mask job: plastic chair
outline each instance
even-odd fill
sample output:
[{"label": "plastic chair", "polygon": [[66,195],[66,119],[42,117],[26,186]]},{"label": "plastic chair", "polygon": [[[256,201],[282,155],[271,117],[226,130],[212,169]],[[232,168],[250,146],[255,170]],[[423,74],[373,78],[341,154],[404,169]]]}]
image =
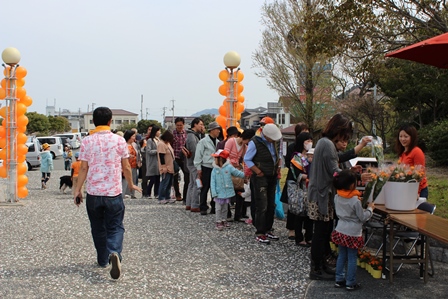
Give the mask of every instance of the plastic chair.
[{"label": "plastic chair", "polygon": [[[397,239],[393,247],[393,251],[400,242],[401,242],[406,249],[404,245],[406,241],[407,243],[412,242],[408,249],[407,249],[404,256],[410,256],[410,253],[415,249],[417,256],[418,252],[418,244],[421,240],[422,235],[417,232],[405,230],[406,231],[399,231],[394,234],[394,237]],[[433,214],[436,208],[436,205],[426,202],[422,202],[417,208],[417,209],[425,211],[431,214]],[[431,276],[435,275],[434,274],[434,270],[433,263],[430,252],[429,247],[429,242],[428,244],[428,255],[431,269],[431,273],[427,273]],[[398,267],[395,273],[399,271],[402,267],[403,263],[398,266]]]}]

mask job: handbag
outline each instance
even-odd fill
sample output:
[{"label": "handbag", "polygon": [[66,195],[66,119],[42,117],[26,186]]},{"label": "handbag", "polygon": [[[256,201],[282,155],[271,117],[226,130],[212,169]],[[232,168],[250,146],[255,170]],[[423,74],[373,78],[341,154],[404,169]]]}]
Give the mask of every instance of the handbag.
[{"label": "handbag", "polygon": [[[234,190],[239,191],[244,191],[244,178],[232,176],[231,177],[234,188]],[[242,168],[241,164],[240,166],[234,167],[237,169],[241,170]]]},{"label": "handbag", "polygon": [[294,170],[292,170],[292,175],[293,173],[294,180],[286,180],[287,188],[288,202],[289,206],[289,210],[292,214],[299,215],[306,215],[307,204],[306,193],[303,189],[301,185],[302,177],[301,173],[297,179]]},{"label": "handbag", "polygon": [[284,219],[285,217],[285,215],[282,202],[281,203],[280,198],[282,193],[280,187],[280,183],[278,179],[277,181],[275,197],[275,216],[280,219]]}]

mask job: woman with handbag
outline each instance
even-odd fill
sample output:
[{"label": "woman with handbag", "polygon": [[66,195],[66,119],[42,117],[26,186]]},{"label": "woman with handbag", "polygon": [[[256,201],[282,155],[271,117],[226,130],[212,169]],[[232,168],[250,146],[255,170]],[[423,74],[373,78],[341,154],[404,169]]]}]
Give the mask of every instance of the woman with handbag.
[{"label": "woman with handbag", "polygon": [[[229,154],[229,160],[233,167],[237,169],[242,170],[243,168],[242,164],[242,160],[247,149],[247,145],[251,139],[255,135],[255,131],[251,129],[243,130],[243,133],[239,137],[229,138],[225,145],[225,149]],[[231,177],[234,187],[236,195],[236,199],[234,221],[240,221],[244,222],[243,217],[247,214],[243,211],[244,205],[244,199],[237,193],[243,191],[244,191],[244,178]]]},{"label": "woman with handbag", "polygon": [[[289,207],[288,212],[288,216],[293,215],[294,222],[292,223],[295,233],[295,242],[297,246],[310,247],[313,234],[313,221],[307,216],[306,197],[307,181],[310,165],[307,156],[308,150],[312,148],[313,142],[311,134],[307,132],[301,132],[296,138],[295,147],[297,151],[292,156],[285,186],[283,190],[287,195]],[[305,230],[305,234],[303,234],[303,230]]]}]

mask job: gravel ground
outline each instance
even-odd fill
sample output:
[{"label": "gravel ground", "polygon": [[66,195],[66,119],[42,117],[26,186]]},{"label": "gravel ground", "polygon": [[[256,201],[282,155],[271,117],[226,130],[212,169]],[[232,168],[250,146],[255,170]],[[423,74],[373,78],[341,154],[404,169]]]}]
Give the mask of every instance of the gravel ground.
[{"label": "gravel ground", "polygon": [[[108,270],[96,267],[96,256],[89,228],[89,224],[84,205],[78,208],[74,205],[71,195],[59,193],[59,177],[68,172],[54,171],[48,189],[40,190],[40,173],[32,170],[29,174],[29,195],[21,207],[0,206],[0,247],[2,254],[0,261],[0,298],[318,298],[326,295],[348,298],[361,295],[366,298],[405,298],[416,298],[420,289],[425,291],[417,297],[433,298],[448,293],[445,282],[448,277],[446,264],[436,263],[436,275],[426,286],[418,278],[418,271],[406,268],[400,272],[393,285],[384,280],[374,280],[359,270],[359,277],[366,287],[360,291],[352,293],[334,289],[332,282],[309,281],[308,277],[309,269],[309,249],[295,246],[293,241],[287,241],[285,222],[276,220],[275,229],[282,239],[269,245],[255,243],[253,226],[242,223],[233,223],[230,229],[220,232],[214,229],[214,215],[203,216],[184,210],[183,204],[160,205],[153,199],[126,199],[125,228],[122,278],[116,281],[110,278]],[[412,291],[405,296],[404,289]]]}]

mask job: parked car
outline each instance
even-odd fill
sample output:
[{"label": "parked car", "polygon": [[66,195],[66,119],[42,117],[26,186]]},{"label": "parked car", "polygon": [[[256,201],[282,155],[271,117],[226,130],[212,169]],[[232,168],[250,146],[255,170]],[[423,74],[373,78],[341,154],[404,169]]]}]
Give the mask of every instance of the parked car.
[{"label": "parked car", "polygon": [[71,147],[71,143],[69,138],[68,137],[60,136],[59,137],[61,138],[63,145],[63,147],[67,146]]},{"label": "parked car", "polygon": [[86,137],[88,134],[88,132],[80,132],[82,138]]},{"label": "parked car", "polygon": [[77,149],[80,148],[81,140],[81,134],[79,133],[65,133],[61,134],[56,134],[52,136],[63,137],[68,137],[70,141],[71,146],[73,149]]},{"label": "parked car", "polygon": [[27,141],[26,144],[28,148],[28,151],[26,155],[26,161],[28,168],[29,171],[33,168],[40,167],[41,162],[40,161],[41,144],[37,138],[33,136],[29,136]]},{"label": "parked car", "polygon": [[54,160],[57,157],[62,156],[64,150],[63,146],[63,142],[61,138],[60,137],[52,136],[46,136],[44,137],[37,137],[37,138],[41,144],[48,143],[50,146],[50,151]]}]

